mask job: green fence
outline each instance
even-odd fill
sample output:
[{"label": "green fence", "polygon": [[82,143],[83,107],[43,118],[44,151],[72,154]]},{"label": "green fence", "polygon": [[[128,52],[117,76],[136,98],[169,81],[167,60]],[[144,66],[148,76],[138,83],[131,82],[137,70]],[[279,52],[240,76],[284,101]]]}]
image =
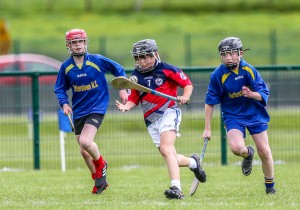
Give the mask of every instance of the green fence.
[{"label": "green fence", "polygon": [[[59,107],[53,91],[53,85],[46,85],[39,83],[39,78],[49,76],[55,76],[58,72],[29,72],[25,73],[11,72],[1,72],[0,78],[18,78],[15,83],[6,85],[0,84],[0,129],[1,133],[0,140],[0,168],[25,169],[61,169],[61,148],[59,142],[58,116],[57,111]],[[298,90],[300,86],[300,66],[256,66],[270,88],[270,95],[268,107],[271,118],[269,133],[270,144],[272,148],[275,164],[299,164],[300,156],[300,96]],[[143,166],[164,165],[163,160],[149,137],[143,121],[142,112],[139,107],[131,112],[121,113],[115,107],[114,102],[118,96],[118,92],[110,87],[111,98],[107,114],[95,140],[99,146],[101,152],[109,162],[112,167],[145,165]],[[176,140],[176,147],[179,153],[189,155],[195,152],[200,153],[202,142],[201,138],[204,126],[204,100],[210,74],[213,68],[189,67],[191,68],[183,68],[195,84],[190,106],[182,106],[183,116],[181,127],[181,137]],[[241,160],[226,149],[226,138],[222,129],[219,110],[217,107],[212,122],[212,139],[207,149],[205,164],[215,165],[226,164],[239,164]],[[78,146],[73,133],[67,133],[65,137],[65,148],[66,168],[85,168]],[[24,77],[31,78],[30,82],[25,84],[22,83]],[[246,139],[247,143],[253,145],[252,141],[248,134]],[[106,79],[110,81],[113,77],[108,74]],[[130,69],[126,72],[130,75]],[[261,164],[258,160],[255,164]],[[255,159],[260,160],[256,155]]]},{"label": "green fence", "polygon": [[[112,59],[117,61],[126,68],[132,68],[134,62],[130,53],[133,43],[144,38],[154,38],[158,44],[161,59],[177,66],[214,66],[219,65],[220,61],[217,50],[217,45],[224,37],[224,33],[206,32],[200,33],[157,33],[153,35],[136,35],[126,36],[122,35],[118,36],[101,36],[91,33],[89,35],[89,43],[91,43],[88,48],[90,53],[99,53]],[[251,50],[244,53],[248,62],[259,66],[266,65],[289,65],[287,64],[299,65],[298,50],[299,47],[297,37],[300,37],[300,30],[293,31],[261,29],[262,30],[253,32],[249,31],[237,33],[236,36],[241,37],[244,48],[250,48]],[[57,59],[61,61],[65,60],[68,56],[63,37],[58,39],[54,38],[47,40],[43,38],[27,39],[14,40],[13,44],[12,53],[32,53],[43,54]]]}]

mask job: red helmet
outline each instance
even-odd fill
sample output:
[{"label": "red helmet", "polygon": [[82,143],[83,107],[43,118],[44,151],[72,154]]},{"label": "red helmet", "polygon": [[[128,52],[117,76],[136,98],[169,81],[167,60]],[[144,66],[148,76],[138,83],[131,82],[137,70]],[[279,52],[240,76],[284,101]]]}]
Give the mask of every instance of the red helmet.
[{"label": "red helmet", "polygon": [[[71,30],[66,32],[65,38],[66,42],[66,46],[68,50],[68,52],[72,55],[83,55],[87,52],[88,38],[86,32],[82,29],[73,29]],[[72,51],[71,46],[71,42],[76,41],[81,41],[81,40],[85,41],[84,52],[80,53],[76,53]]]}]

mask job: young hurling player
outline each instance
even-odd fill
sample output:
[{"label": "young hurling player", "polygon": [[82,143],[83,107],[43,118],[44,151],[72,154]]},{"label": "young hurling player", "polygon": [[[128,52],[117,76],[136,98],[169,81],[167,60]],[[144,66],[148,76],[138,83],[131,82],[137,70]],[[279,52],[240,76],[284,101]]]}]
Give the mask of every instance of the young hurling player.
[{"label": "young hurling player", "polygon": [[236,37],[229,37],[222,40],[219,44],[218,49],[222,64],[214,70],[211,75],[205,102],[205,129],[203,133],[203,138],[211,138],[211,119],[215,104],[221,104],[222,117],[226,128],[230,149],[235,155],[243,157],[242,166],[242,172],[246,177],[252,172],[252,163],[254,155],[254,148],[251,146],[246,146],[244,139],[246,136],[245,129],[247,128],[256,146],[260,158],[262,162],[262,170],[264,175],[266,191],[267,195],[276,193],[274,186],[275,182],[274,177],[274,168],[272,155],[268,140],[267,130],[270,118],[267,112],[266,107],[269,94],[269,90],[263,79],[257,70],[252,66],[242,59],[243,52],[242,47],[242,43],[240,39]]},{"label": "young hurling player", "polygon": [[[179,128],[181,120],[181,111],[178,107],[176,102],[154,95],[140,92],[136,90],[132,89],[126,104],[116,101],[117,108],[122,112],[131,110],[139,104],[141,104],[144,115],[144,120],[151,138],[162,156],[167,166],[170,179],[171,179],[171,187],[163,192],[167,199],[183,199],[184,195],[181,190],[179,167],[189,167],[194,173],[197,178],[200,182],[206,182],[206,177],[205,172],[201,167],[199,158],[195,153],[189,158],[177,153],[174,145],[176,136],[179,136]],[[158,48],[154,39],[145,39],[135,43],[131,52],[135,62],[135,68],[130,79],[144,86],[178,98],[181,104],[186,104],[191,95],[193,88],[192,82],[179,68],[161,61],[158,52]],[[183,88],[183,95],[177,97],[177,86]]]},{"label": "young hurling player", "polygon": [[[88,40],[86,32],[81,29],[73,29],[65,33],[66,46],[71,56],[63,63],[59,71],[56,83],[54,89],[56,95],[60,106],[63,108],[64,114],[73,113],[76,138],[80,147],[81,154],[87,166],[91,172],[95,183],[91,193],[99,194],[107,188],[108,184],[106,180],[106,175],[107,163],[100,153],[97,145],[94,141],[95,136],[104,118],[108,106],[109,98],[108,86],[104,74],[109,71],[115,76],[126,76],[123,68],[118,63],[98,54],[91,54],[87,52]],[[123,103],[126,103],[128,96],[126,90],[120,90],[119,94]],[[72,93],[72,109],[69,104],[67,92],[71,87]]]}]

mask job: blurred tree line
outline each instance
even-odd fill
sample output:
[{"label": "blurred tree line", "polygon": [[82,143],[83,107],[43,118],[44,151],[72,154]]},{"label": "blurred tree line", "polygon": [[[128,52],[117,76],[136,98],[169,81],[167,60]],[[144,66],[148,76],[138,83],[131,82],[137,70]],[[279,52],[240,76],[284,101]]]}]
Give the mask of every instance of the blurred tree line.
[{"label": "blurred tree line", "polygon": [[149,1],[141,0],[58,0],[49,0],[45,1],[35,0],[0,0],[0,7],[1,11],[9,9],[10,10],[15,10],[15,12],[20,12],[25,7],[21,6],[30,2],[31,7],[34,7],[41,11],[45,10],[49,12],[64,8],[67,13],[68,9],[68,6],[73,8],[78,6],[83,10],[90,12],[137,12],[144,11],[167,12],[183,12],[187,13],[200,12],[230,12],[237,11],[235,12],[272,11],[284,12],[289,11],[296,11],[300,10],[300,0],[246,0],[183,0],[147,0]]}]

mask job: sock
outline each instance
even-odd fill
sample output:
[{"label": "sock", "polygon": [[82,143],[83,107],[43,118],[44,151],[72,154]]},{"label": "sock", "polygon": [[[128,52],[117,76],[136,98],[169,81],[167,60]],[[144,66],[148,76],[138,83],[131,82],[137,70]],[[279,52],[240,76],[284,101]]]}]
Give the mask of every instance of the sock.
[{"label": "sock", "polygon": [[274,188],[275,182],[274,176],[273,178],[266,178],[265,176],[265,184],[266,188]]},{"label": "sock", "polygon": [[190,162],[189,166],[187,166],[191,169],[195,169],[197,166],[196,160],[193,158],[189,158]]},{"label": "sock", "polygon": [[176,186],[180,191],[181,189],[181,187],[180,180],[171,180],[171,186]]},{"label": "sock", "polygon": [[103,161],[103,157],[100,155],[99,159],[95,161],[94,159],[93,161],[94,164],[97,168]]},{"label": "sock", "polygon": [[96,173],[92,173],[91,176],[94,181],[96,177]]}]

